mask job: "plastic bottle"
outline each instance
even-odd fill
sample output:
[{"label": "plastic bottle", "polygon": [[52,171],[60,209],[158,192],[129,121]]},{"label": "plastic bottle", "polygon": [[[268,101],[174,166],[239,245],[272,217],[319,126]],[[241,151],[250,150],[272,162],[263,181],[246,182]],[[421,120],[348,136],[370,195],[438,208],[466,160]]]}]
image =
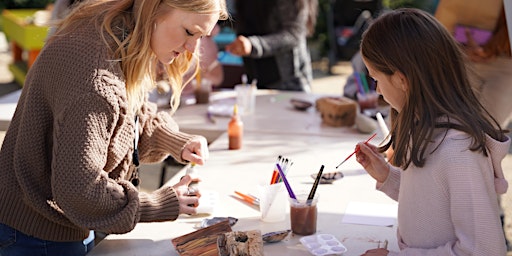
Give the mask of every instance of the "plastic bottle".
[{"label": "plastic bottle", "polygon": [[238,107],[235,103],[233,110],[233,113],[230,121],[228,125],[228,130],[229,146],[229,150],[240,149],[242,145],[243,133],[243,123],[239,115],[238,111]]}]

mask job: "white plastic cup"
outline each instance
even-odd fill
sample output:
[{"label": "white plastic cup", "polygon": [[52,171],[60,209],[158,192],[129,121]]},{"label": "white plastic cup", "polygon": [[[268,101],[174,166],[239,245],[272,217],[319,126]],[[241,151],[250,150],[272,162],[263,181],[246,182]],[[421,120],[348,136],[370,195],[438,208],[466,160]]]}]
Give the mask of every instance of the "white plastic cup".
[{"label": "white plastic cup", "polygon": [[238,106],[240,114],[245,115],[249,114],[253,114],[255,110],[255,101],[257,88],[253,86],[248,84],[237,84],[239,85],[235,85],[234,89],[236,93],[236,102]]},{"label": "white plastic cup", "polygon": [[277,222],[285,220],[286,212],[288,205],[287,195],[284,184],[281,182],[276,184],[268,185],[260,185],[260,195],[259,200],[260,204],[261,220],[265,222]]}]

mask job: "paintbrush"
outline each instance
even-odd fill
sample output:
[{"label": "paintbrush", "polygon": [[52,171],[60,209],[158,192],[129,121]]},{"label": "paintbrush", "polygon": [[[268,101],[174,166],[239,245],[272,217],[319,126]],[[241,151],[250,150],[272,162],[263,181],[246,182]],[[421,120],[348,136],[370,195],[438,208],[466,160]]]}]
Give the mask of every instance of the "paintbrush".
[{"label": "paintbrush", "polygon": [[[337,166],[336,165],[336,169],[344,163],[351,157],[360,150],[358,146],[354,151]],[[373,135],[364,142],[366,144],[377,135],[376,134],[375,132]]]},{"label": "paintbrush", "polygon": [[318,173],[314,183],[310,192],[308,196],[308,202],[313,199],[321,177],[322,177],[322,173],[324,168],[324,165],[322,165]]},{"label": "paintbrush", "polygon": [[236,194],[241,197],[244,201],[249,203],[250,204],[255,205],[259,205],[259,199],[253,196],[249,195],[236,191],[235,190],[235,194]]}]

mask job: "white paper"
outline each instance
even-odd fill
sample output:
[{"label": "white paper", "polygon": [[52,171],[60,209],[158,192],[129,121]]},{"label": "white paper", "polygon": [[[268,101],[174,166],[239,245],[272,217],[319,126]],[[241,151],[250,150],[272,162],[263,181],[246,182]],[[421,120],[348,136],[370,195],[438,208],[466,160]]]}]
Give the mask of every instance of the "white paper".
[{"label": "white paper", "polygon": [[396,223],[397,215],[398,204],[385,204],[379,203],[357,202],[349,202],[342,220],[343,223],[354,224],[370,225],[381,226],[392,226]]},{"label": "white paper", "polygon": [[8,127],[14,114],[17,104],[19,98],[21,94],[21,89],[10,93],[1,97],[0,98],[0,129],[1,129],[5,131]]},{"label": "white paper", "polygon": [[504,6],[506,18],[508,30],[509,38],[509,42],[511,42],[511,51],[512,49],[512,0],[504,0]]},{"label": "white paper", "polygon": [[197,208],[196,207],[197,214],[202,214],[215,215],[217,211],[217,207],[219,199],[219,195],[217,191],[205,190],[201,190],[201,196],[199,199],[199,204]]}]

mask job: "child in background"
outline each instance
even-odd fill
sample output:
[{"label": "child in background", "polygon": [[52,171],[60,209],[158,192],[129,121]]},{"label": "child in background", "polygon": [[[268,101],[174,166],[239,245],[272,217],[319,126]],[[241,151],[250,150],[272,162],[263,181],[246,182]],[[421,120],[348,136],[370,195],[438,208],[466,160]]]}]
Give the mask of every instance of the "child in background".
[{"label": "child in background", "polygon": [[[398,202],[398,238],[399,252],[393,252],[383,248],[368,250],[365,255],[506,255],[505,239],[499,215],[498,195],[506,192],[508,185],[503,174],[501,162],[510,147],[510,140],[497,122],[480,103],[472,89],[465,64],[464,54],[449,32],[432,15],[417,9],[397,9],[376,19],[363,36],[361,47],[362,56],[371,77],[377,81],[377,90],[397,113],[392,125],[390,142],[381,147],[360,143],[356,159],[377,182],[377,188]],[[394,150],[389,162],[380,154],[392,146]]]}]

